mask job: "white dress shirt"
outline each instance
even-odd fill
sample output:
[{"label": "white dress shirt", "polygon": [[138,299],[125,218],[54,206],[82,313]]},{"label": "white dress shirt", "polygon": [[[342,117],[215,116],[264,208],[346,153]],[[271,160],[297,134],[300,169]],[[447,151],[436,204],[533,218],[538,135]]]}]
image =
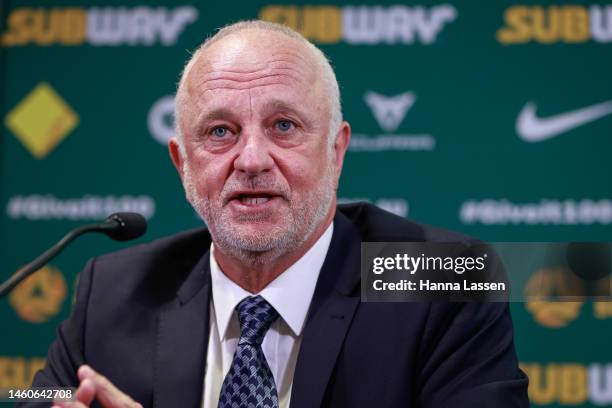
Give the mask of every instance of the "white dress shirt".
[{"label": "white dress shirt", "polygon": [[260,295],[274,307],[279,315],[265,335],[262,345],[262,349],[275,381],[279,402],[279,408],[289,408],[294,371],[301,342],[304,325],[319,274],[328,250],[333,231],[333,222],[312,247],[295,263],[257,294],[253,294],[243,289],[227,277],[221,270],[214,257],[214,244],[210,247],[210,265],[212,288],[212,297],[210,307],[210,328],[205,372],[202,408],[217,408],[223,381],[230,368],[240,335],[240,325],[235,307],[246,297]]}]

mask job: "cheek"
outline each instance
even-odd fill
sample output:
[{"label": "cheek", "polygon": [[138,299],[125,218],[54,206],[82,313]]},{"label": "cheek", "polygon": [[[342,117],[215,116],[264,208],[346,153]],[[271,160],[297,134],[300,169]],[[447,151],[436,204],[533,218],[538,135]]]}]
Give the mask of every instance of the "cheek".
[{"label": "cheek", "polygon": [[197,153],[193,155],[191,165],[191,172],[194,183],[200,194],[212,199],[218,198],[220,190],[222,190],[228,175],[231,169],[232,160],[224,156],[218,155],[214,155],[207,153]]},{"label": "cheek", "polygon": [[278,160],[277,164],[281,172],[287,180],[291,189],[295,191],[302,190],[306,193],[315,189],[322,181],[326,174],[329,160],[326,156],[327,152],[321,152],[317,154],[293,154],[285,155],[285,160]]}]

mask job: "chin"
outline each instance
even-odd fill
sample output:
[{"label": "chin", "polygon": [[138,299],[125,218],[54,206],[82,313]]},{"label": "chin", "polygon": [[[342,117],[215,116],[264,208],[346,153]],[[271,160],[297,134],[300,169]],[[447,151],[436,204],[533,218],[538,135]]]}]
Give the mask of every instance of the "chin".
[{"label": "chin", "polygon": [[261,243],[261,245],[265,245],[265,243],[280,241],[285,241],[287,236],[289,236],[289,230],[286,226],[268,222],[254,222],[246,224],[243,223],[234,227],[233,230],[237,241],[257,243]]}]

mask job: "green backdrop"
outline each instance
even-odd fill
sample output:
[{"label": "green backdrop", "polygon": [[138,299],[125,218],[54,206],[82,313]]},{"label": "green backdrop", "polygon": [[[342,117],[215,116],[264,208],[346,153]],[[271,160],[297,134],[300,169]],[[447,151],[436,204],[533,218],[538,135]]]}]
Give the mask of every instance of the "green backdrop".
[{"label": "green backdrop", "polygon": [[[291,25],[321,47],[330,57],[340,82],[344,114],[354,130],[338,197],[343,200],[365,199],[401,215],[493,241],[612,240],[612,3],[531,1],[388,2],[333,3],[316,1],[273,4],[252,0],[232,4],[190,3],[169,0],[138,3],[108,0],[90,4],[84,1],[0,1],[0,101],[2,112],[0,161],[0,279],[5,279],[71,228],[121,210],[139,211],[149,218],[149,232],[139,243],[201,224],[186,201],[164,144],[172,131],[172,98],[179,73],[191,50],[222,25],[242,19],[262,18]],[[512,303],[519,359],[531,379],[530,397],[534,406],[612,406],[612,305],[606,302]],[[87,235],[0,303],[0,387],[26,386],[43,360],[57,324],[69,314],[77,275],[89,257],[126,246],[101,237]]]}]

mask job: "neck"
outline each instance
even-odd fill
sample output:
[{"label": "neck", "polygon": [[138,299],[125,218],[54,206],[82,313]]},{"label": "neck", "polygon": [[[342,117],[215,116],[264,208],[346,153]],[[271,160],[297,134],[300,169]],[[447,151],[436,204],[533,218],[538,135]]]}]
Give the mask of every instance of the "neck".
[{"label": "neck", "polygon": [[332,209],[326,218],[319,225],[307,240],[294,250],[272,258],[269,253],[253,254],[248,261],[230,256],[215,246],[214,257],[223,273],[230,279],[245,290],[251,293],[258,293],[296,262],[307,252],[308,252],[323,234],[332,222],[334,214],[335,206],[332,206]]}]

